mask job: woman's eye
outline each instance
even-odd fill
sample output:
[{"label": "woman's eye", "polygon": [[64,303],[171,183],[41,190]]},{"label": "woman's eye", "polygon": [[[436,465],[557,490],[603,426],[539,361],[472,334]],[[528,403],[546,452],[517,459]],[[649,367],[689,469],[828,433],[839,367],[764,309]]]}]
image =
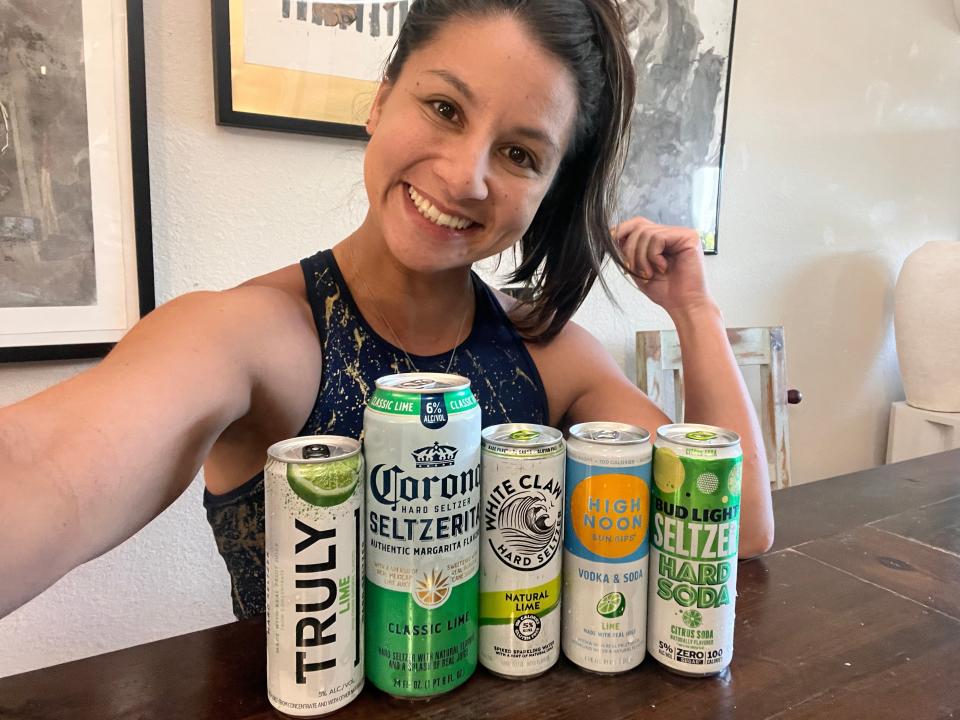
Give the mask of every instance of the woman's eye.
[{"label": "woman's eye", "polygon": [[532,158],[526,150],[518,146],[512,146],[507,149],[506,154],[509,160],[515,164],[522,167],[533,167],[533,163]]},{"label": "woman's eye", "polygon": [[445,119],[453,121],[457,116],[457,108],[451,103],[446,101],[441,100],[437,101],[433,101],[432,104],[436,112]]}]

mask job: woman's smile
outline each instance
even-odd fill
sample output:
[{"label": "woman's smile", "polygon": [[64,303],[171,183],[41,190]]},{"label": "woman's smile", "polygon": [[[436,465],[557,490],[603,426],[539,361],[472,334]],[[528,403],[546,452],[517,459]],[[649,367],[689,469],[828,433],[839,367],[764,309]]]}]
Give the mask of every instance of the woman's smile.
[{"label": "woman's smile", "polygon": [[458,230],[466,230],[478,225],[473,220],[442,208],[433,201],[426,197],[409,183],[407,189],[408,195],[421,215],[438,226]]}]

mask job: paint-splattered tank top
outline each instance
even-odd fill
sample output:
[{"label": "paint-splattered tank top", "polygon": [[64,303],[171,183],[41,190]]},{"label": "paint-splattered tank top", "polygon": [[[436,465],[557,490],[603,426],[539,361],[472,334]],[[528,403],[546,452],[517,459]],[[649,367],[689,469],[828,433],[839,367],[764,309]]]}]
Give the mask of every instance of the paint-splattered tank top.
[{"label": "paint-splattered tank top", "polygon": [[[319,334],[323,361],[320,387],[310,416],[298,435],[331,434],[360,438],[365,403],[378,377],[412,370],[402,350],[380,337],[361,316],[331,251],[325,250],[301,261],[308,298]],[[545,392],[533,360],[490,288],[472,274],[476,303],[475,319],[469,336],[458,346],[450,372],[469,377],[482,410],[483,426],[508,422],[547,423],[549,417]],[[204,505],[218,548],[230,575],[234,615],[242,619],[265,611],[264,528],[264,480],[262,472],[239,487],[221,496],[205,492]],[[418,371],[443,373],[450,359],[450,351],[434,356],[410,356]]]}]

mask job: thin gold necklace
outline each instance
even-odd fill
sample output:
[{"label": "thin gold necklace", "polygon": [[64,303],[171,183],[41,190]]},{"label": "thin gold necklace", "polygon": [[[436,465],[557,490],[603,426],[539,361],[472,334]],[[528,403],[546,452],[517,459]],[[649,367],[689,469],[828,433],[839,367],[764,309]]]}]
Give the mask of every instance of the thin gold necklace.
[{"label": "thin gold necklace", "polygon": [[[372,292],[363,275],[359,270],[352,247],[350,247],[350,263],[372,303],[377,315],[393,336],[397,345],[403,353],[410,369],[415,372],[421,372],[413,362],[409,354],[405,348],[399,336],[381,310],[375,296]],[[460,337],[469,311],[469,302],[466,306],[460,322],[452,351],[444,373],[449,374],[453,364],[460,341]]]}]

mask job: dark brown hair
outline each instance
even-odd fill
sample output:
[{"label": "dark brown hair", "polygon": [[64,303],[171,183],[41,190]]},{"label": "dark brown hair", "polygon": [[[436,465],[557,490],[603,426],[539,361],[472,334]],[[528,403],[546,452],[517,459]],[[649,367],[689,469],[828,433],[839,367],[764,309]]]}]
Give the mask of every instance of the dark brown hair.
[{"label": "dark brown hair", "polygon": [[410,54],[431,41],[447,20],[508,15],[520,21],[545,50],[562,61],[575,79],[578,93],[577,123],[571,141],[552,184],[520,244],[521,260],[510,280],[530,287],[530,297],[520,313],[514,313],[514,322],[528,339],[545,342],[556,335],[581,305],[600,274],[603,261],[609,255],[623,268],[621,257],[609,233],[609,222],[617,200],[617,187],[625,156],[635,80],[617,0],[418,0],[412,3],[384,75],[389,82],[398,78]]}]

